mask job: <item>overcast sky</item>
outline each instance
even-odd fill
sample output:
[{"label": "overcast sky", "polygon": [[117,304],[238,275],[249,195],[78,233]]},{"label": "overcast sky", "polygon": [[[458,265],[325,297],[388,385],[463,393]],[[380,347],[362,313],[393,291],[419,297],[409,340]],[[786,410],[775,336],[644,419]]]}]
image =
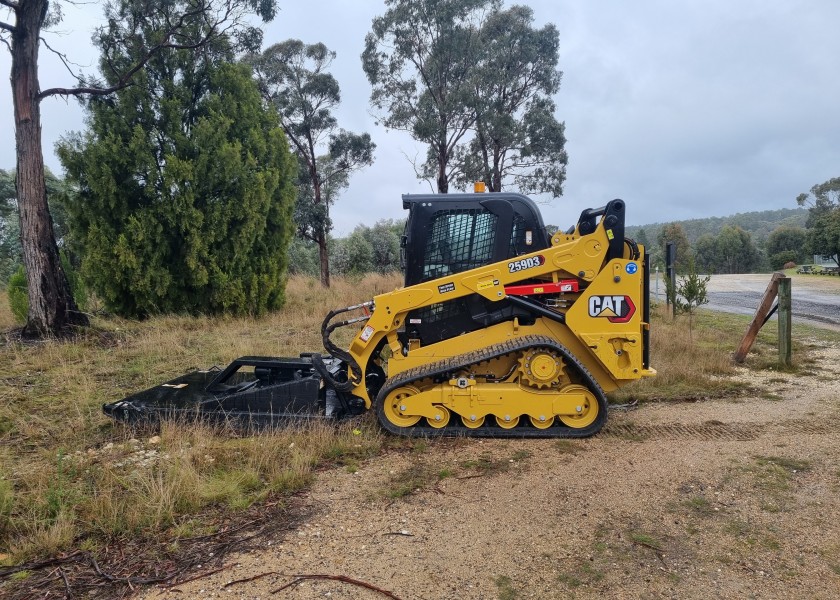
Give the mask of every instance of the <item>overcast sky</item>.
[{"label": "overcast sky", "polygon": [[[778,208],[794,208],[797,194],[840,173],[840,2],[835,0],[530,0],[537,27],[552,21],[560,31],[560,65],[564,77],[556,99],[558,119],[565,121],[569,162],[564,196],[542,207],[545,222],[567,228],[584,208],[598,206],[615,197],[626,199],[628,224],[644,224]],[[281,12],[266,28],[265,45],[295,37],[309,43],[321,41],[338,54],[332,70],[342,90],[342,104],[337,114],[341,126],[355,132],[369,131],[377,145],[375,164],[352,178],[350,187],[333,208],[336,235],[346,235],[359,223],[371,225],[380,218],[403,218],[400,194],[432,191],[428,183],[418,181],[407,157],[423,156],[425,149],[406,135],[376,126],[368,103],[370,88],[361,68],[360,55],[373,18],[385,12],[384,2],[362,0],[280,1]],[[98,55],[89,42],[94,26],[102,20],[100,5],[65,5],[61,33],[46,34],[49,43],[92,73]],[[83,113],[76,101],[50,97],[41,104],[46,164],[56,173],[62,172],[52,147],[63,134],[84,129]],[[8,83],[0,86],[0,168],[15,168],[12,108]],[[40,87],[71,86],[73,81],[58,61],[42,47]],[[9,73],[9,53],[0,46],[0,73]],[[0,20],[7,20],[6,11],[0,9]]]}]

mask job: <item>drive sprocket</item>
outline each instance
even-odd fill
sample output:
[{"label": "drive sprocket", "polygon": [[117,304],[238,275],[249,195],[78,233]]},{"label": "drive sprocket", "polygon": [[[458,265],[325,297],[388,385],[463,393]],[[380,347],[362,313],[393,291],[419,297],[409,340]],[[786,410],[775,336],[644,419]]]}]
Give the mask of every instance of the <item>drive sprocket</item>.
[{"label": "drive sprocket", "polygon": [[568,377],[565,373],[566,364],[561,356],[550,348],[533,348],[525,351],[519,359],[519,369],[521,381],[525,384],[540,389],[545,389],[567,382]]}]

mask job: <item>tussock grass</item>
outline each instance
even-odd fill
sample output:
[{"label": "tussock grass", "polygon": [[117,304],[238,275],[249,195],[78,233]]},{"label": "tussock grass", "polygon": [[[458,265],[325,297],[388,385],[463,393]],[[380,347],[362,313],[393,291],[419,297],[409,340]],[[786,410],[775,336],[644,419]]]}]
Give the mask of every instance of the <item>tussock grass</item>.
[{"label": "tussock grass", "polygon": [[[142,321],[95,317],[93,329],[73,341],[50,341],[28,344],[10,342],[0,347],[0,525],[0,553],[17,562],[52,555],[78,545],[93,550],[123,536],[172,537],[206,526],[190,522],[192,517],[218,510],[242,509],[270,498],[281,498],[308,485],[319,465],[355,463],[377,453],[382,443],[381,435],[370,420],[352,425],[312,424],[245,435],[219,427],[165,423],[158,431],[135,431],[112,422],[101,413],[101,405],[197,368],[222,365],[241,355],[297,356],[303,351],[321,351],[320,324],[329,310],[369,299],[401,285],[400,276],[371,275],[354,280],[336,279],[330,290],[323,290],[315,279],[292,276],[287,287],[288,302],[282,310],[260,319],[221,317],[162,316]],[[15,327],[5,294],[0,294],[0,326],[5,330]]]},{"label": "tussock grass", "polygon": [[[750,322],[749,316],[698,310],[694,317],[693,332],[689,335],[688,318],[684,316],[673,318],[666,313],[663,305],[651,310],[651,364],[657,371],[656,378],[644,379],[610,394],[610,399],[615,402],[626,402],[633,399],[644,400],[678,400],[737,395],[745,391],[746,385],[731,378],[736,371],[732,358]],[[777,357],[775,334],[771,323],[761,331],[747,364],[764,368]]]}]

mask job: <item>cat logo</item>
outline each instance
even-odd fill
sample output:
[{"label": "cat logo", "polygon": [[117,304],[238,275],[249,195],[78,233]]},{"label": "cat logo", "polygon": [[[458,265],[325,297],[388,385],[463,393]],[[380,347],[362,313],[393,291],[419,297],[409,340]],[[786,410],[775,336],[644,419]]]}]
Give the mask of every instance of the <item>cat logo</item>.
[{"label": "cat logo", "polygon": [[636,308],[630,297],[625,295],[590,296],[588,305],[590,317],[601,317],[606,318],[613,323],[628,323],[635,313]]}]

